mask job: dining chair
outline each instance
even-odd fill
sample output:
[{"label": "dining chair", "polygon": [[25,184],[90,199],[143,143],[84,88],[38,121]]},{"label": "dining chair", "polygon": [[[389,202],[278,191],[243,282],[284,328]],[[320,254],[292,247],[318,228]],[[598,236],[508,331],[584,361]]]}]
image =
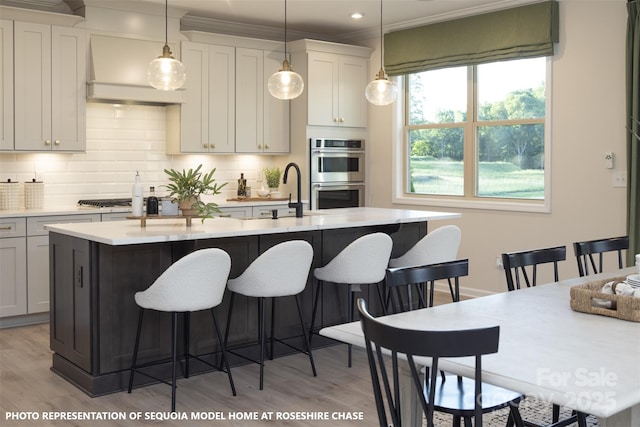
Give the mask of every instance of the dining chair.
[{"label": "dining chair", "polygon": [[[501,256],[503,267],[505,272],[508,291],[512,291],[521,288],[521,284],[520,275],[522,274],[525,283],[527,287],[536,286],[537,282],[537,267],[542,264],[553,263],[554,281],[559,281],[558,268],[558,262],[566,260],[566,246],[559,246],[553,247],[516,252],[503,253]],[[527,269],[528,266],[532,274],[530,279]]]},{"label": "dining chair", "polygon": [[[229,351],[249,361],[259,364],[260,368],[259,379],[259,389],[263,390],[264,386],[265,336],[265,299],[271,298],[271,329],[269,338],[270,348],[270,358],[273,359],[274,351],[274,342],[277,341],[295,350],[306,354],[309,358],[314,378],[317,374],[300,302],[300,293],[305,289],[313,257],[313,248],[307,241],[299,240],[291,240],[275,245],[264,252],[249,265],[239,277],[228,280],[227,286],[231,294],[230,304],[224,341],[226,346],[229,334],[235,295],[241,295],[258,299],[258,324],[259,360],[254,360],[234,350]],[[291,297],[295,298],[305,349],[298,348],[275,337],[275,318],[276,298]]]},{"label": "dining chair", "polygon": [[413,307],[410,300],[405,305],[400,291],[400,287],[409,287],[414,284],[430,284],[429,306],[433,306],[434,292],[434,281],[448,279],[453,301],[455,302],[459,301],[459,278],[468,275],[469,261],[467,259],[445,262],[419,266],[387,268],[386,272],[385,281],[390,297],[392,308],[394,313],[413,309]]},{"label": "dining chair", "polygon": [[[380,427],[407,425],[402,423],[402,416],[400,412],[399,363],[399,355],[406,357],[413,383],[416,388],[419,402],[426,419],[427,427],[434,427],[434,411],[450,414],[454,417],[454,425],[460,425],[461,418],[468,426],[474,418],[476,427],[482,427],[482,414],[509,407],[508,425],[524,426],[518,406],[524,396],[516,392],[482,382],[482,356],[498,352],[500,326],[476,329],[437,331],[399,328],[382,323],[369,314],[365,300],[360,297],[357,302],[366,346],[366,350]],[[475,374],[473,379],[450,375],[443,378],[437,375],[440,358],[471,357],[475,358]],[[421,378],[421,368],[414,359],[417,356],[431,358],[432,363],[424,378]]]},{"label": "dining chair", "polygon": [[[405,253],[401,257],[389,259],[389,267],[395,268],[400,267],[406,267],[426,265],[456,260],[461,238],[461,232],[460,228],[454,225],[447,225],[435,229],[427,234]],[[427,293],[433,296],[434,284],[432,281],[429,291],[424,283],[413,283],[418,292],[418,307],[433,306],[433,297],[427,299]],[[413,306],[412,295],[412,285],[408,285],[406,289],[407,297],[409,305]],[[457,301],[451,281],[452,280],[448,280],[453,302]]]},{"label": "dining chair", "polygon": [[[128,393],[132,392],[134,381],[134,374],[138,373],[169,385],[169,383],[146,372],[142,369],[164,362],[137,363],[144,311],[153,310],[171,313],[172,321],[171,333],[172,353],[171,359],[172,367],[172,383],[171,411],[175,413],[177,380],[177,343],[178,313],[182,313],[184,317],[184,377],[189,378],[189,359],[194,358],[212,367],[226,371],[233,396],[237,395],[227,357],[225,345],[222,340],[214,310],[222,301],[231,265],[230,256],[224,251],[215,247],[192,252],[172,264],[145,291],[137,292],[134,296],[135,302],[140,308],[135,342],[128,386]],[[215,366],[198,356],[189,354],[189,337],[190,313],[202,310],[210,310],[221,350],[221,364],[224,368]]]},{"label": "dining chair", "polygon": [[[314,275],[317,280],[316,294],[314,300],[310,331],[314,334],[314,325],[318,306],[321,299],[321,290],[325,283],[330,283],[347,287],[348,299],[347,317],[349,322],[353,321],[354,313],[354,293],[361,291],[361,285],[378,285],[385,277],[385,272],[389,262],[393,244],[391,237],[385,233],[377,232],[362,236],[349,244],[325,265],[314,270]],[[352,367],[352,346],[348,343],[348,366]],[[385,305],[385,300],[380,287],[376,287],[381,304]]]},{"label": "dining chair", "polygon": [[[603,270],[603,255],[608,252],[617,252],[618,268],[623,269],[623,262],[622,251],[629,249],[629,236],[608,238],[586,241],[574,242],[573,246],[578,266],[579,275],[582,277],[590,274],[589,265],[594,273],[601,273]],[[593,256],[598,254],[598,266],[596,269],[596,263]]]}]

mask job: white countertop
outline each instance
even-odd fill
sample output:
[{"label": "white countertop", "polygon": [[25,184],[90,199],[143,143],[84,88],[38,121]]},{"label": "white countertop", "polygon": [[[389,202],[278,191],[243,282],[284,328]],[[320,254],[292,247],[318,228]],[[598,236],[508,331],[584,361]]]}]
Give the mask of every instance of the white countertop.
[{"label": "white countertop", "polygon": [[275,219],[265,219],[209,218],[204,221],[194,218],[190,227],[186,227],[186,221],[182,218],[148,220],[145,227],[140,227],[140,220],[115,221],[96,223],[49,224],[45,228],[50,231],[111,245],[125,245],[242,236],[345,228],[417,222],[460,218],[460,213],[391,209],[363,207],[359,208],[331,209],[316,211],[305,211],[304,218],[282,217]]}]

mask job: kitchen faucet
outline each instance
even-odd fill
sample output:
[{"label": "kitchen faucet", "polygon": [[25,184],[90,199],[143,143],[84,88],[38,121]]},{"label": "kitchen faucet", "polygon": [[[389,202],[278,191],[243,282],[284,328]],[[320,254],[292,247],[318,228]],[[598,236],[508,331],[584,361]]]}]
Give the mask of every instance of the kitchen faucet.
[{"label": "kitchen faucet", "polygon": [[301,174],[299,166],[295,162],[290,162],[286,167],[284,173],[283,180],[283,184],[287,183],[288,174],[290,167],[294,167],[297,172],[297,202],[292,204],[291,199],[291,192],[289,195],[289,200],[288,207],[291,208],[295,207],[296,211],[296,218],[303,218],[303,205],[301,199]]}]

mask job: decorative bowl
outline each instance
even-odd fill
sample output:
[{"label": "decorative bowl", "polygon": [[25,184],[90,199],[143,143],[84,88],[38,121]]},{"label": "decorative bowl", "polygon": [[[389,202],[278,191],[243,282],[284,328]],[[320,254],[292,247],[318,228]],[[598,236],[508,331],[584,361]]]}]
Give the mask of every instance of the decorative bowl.
[{"label": "decorative bowl", "polygon": [[271,192],[269,190],[265,189],[258,189],[257,192],[258,196],[263,198],[269,196],[267,195]]}]

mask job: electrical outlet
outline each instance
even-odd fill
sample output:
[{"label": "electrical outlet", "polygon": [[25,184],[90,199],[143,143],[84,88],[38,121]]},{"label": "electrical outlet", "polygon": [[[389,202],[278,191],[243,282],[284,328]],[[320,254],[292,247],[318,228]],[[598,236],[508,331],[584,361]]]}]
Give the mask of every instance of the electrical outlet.
[{"label": "electrical outlet", "polygon": [[258,182],[262,182],[263,180],[263,173],[262,169],[258,169],[256,175],[256,181]]},{"label": "electrical outlet", "polygon": [[501,269],[503,268],[503,265],[501,256],[498,256],[497,255],[495,265],[496,263],[496,268]]},{"label": "electrical outlet", "polygon": [[613,184],[612,182],[613,187],[626,187],[627,185],[627,173],[628,172],[624,171],[613,172],[612,176]]}]

